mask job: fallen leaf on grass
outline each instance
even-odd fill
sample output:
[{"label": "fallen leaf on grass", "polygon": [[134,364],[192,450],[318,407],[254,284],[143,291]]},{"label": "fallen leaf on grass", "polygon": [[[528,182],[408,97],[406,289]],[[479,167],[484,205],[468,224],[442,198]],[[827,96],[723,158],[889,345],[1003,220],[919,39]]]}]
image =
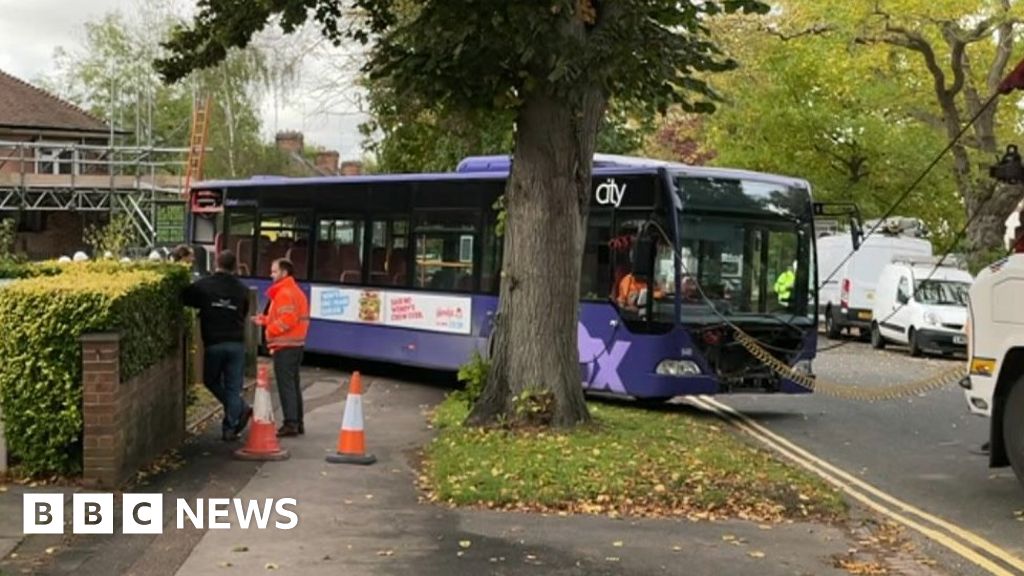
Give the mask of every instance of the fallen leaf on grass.
[{"label": "fallen leaf on grass", "polygon": [[464,549],[467,549],[471,547],[472,543],[470,540],[460,540],[459,542],[459,546]]},{"label": "fallen leaf on grass", "polygon": [[765,557],[765,553],[760,551],[751,551],[753,552],[749,552],[749,556],[750,556],[754,558],[763,558]]},{"label": "fallen leaf on grass", "polygon": [[389,549],[387,550],[381,550],[377,552],[377,556],[382,556],[389,557],[394,555],[394,551]]},{"label": "fallen leaf on grass", "polygon": [[617,541],[613,542],[613,544],[614,547],[621,547],[623,546],[623,542],[621,541]]},{"label": "fallen leaf on grass", "polygon": [[46,554],[50,555],[54,554],[57,550],[59,548],[55,547],[48,547],[44,550]]},{"label": "fallen leaf on grass", "polygon": [[619,562],[620,560],[620,558],[616,557],[606,557],[605,560],[609,562]]},{"label": "fallen leaf on grass", "polygon": [[266,564],[265,565],[265,569],[268,570],[277,570],[279,566],[275,563],[268,563]]},{"label": "fallen leaf on grass", "polygon": [[682,547],[677,545],[676,546],[672,546],[672,550],[675,551],[681,551],[682,549]]},{"label": "fallen leaf on grass", "polygon": [[232,549],[232,552],[246,552],[250,549],[246,546],[237,546]]},{"label": "fallen leaf on grass", "polygon": [[221,568],[226,568],[234,566],[229,562],[223,561],[216,564]]}]

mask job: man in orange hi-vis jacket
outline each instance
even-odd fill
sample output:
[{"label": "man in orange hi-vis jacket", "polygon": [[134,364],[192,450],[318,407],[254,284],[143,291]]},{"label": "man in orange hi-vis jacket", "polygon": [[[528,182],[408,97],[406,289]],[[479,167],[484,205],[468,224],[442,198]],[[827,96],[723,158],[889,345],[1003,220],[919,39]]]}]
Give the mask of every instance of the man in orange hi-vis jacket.
[{"label": "man in orange hi-vis jacket", "polygon": [[294,279],[294,265],[288,259],[278,259],[271,264],[271,274],[273,283],[266,293],[271,302],[267,314],[255,317],[254,322],[264,327],[267,345],[273,359],[274,371],[280,399],[284,422],[278,432],[278,436],[293,436],[304,434],[302,389],[300,383],[300,370],[309,320],[308,300]]}]

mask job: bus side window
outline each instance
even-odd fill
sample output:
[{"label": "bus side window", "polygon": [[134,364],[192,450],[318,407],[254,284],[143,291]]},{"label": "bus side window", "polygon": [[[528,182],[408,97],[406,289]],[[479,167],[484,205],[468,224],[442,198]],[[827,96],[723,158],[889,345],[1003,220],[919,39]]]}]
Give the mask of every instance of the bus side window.
[{"label": "bus side window", "polygon": [[253,248],[256,216],[251,212],[227,212],[227,239],[225,245],[221,247],[234,252],[238,261],[237,272],[239,276],[251,276],[254,254]]},{"label": "bus side window", "polygon": [[397,220],[388,220],[376,220],[371,223],[371,248],[369,254],[370,262],[370,283],[374,285],[387,286],[406,286],[408,281],[407,269],[408,265],[408,252],[407,248],[408,230],[408,223],[405,219]]},{"label": "bus side window", "polygon": [[292,261],[295,266],[295,279],[300,280],[307,280],[309,247],[310,221],[307,214],[285,213],[268,213],[260,214],[260,236],[257,247],[257,276],[269,277],[272,261],[281,258],[286,258]]},{"label": "bus side window", "polygon": [[484,293],[495,294],[499,292],[501,263],[503,244],[503,238],[497,235],[497,222],[493,220],[488,220],[482,240],[483,246],[481,269],[481,279],[480,292]]},{"label": "bus side window", "polygon": [[413,286],[432,290],[468,292],[473,290],[474,256],[474,246],[476,235],[477,214],[470,212],[449,212],[445,211],[421,215],[414,230],[415,268],[413,272]]},{"label": "bus side window", "polygon": [[341,217],[322,217],[319,221],[315,260],[313,270],[313,279],[317,281],[351,283],[358,284],[362,282],[362,264],[363,222],[357,219]]},{"label": "bus side window", "polygon": [[611,276],[611,255],[612,249],[609,244],[611,237],[611,213],[594,209],[588,217],[588,225],[581,272],[580,295],[582,299],[605,301],[608,295],[612,293]]}]

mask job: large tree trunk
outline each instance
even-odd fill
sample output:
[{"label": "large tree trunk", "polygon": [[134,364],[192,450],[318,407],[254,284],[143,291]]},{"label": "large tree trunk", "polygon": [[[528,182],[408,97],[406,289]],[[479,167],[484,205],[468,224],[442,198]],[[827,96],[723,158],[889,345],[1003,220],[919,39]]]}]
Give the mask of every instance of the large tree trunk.
[{"label": "large tree trunk", "polygon": [[599,121],[607,100],[596,87],[574,98],[555,98],[537,91],[527,96],[518,116],[513,167],[506,191],[506,218],[501,289],[488,382],[467,421],[471,424],[486,424],[498,421],[537,423],[537,419],[521,411],[523,393],[553,400],[547,415],[554,426],[572,426],[589,420],[581,384],[577,339],[577,330],[581,256],[590,191],[591,164]]},{"label": "large tree trunk", "polygon": [[1022,187],[1001,184],[991,180],[983,180],[975,183],[970,195],[966,197],[966,207],[969,224],[967,231],[967,240],[972,259],[977,264],[984,264],[994,256],[1005,251],[1006,220],[1016,209],[1022,199]]},{"label": "large tree trunk", "polygon": [[[977,267],[985,264],[995,255],[1005,250],[1006,219],[1014,212],[1022,198],[1022,186],[1003,185],[989,178],[985,166],[977,166],[978,174],[974,173],[970,155],[965,145],[959,143],[953,146],[953,167],[956,184],[964,203],[967,224],[966,237],[970,261]],[[983,112],[977,97],[968,98],[971,115],[981,113],[973,129],[978,150],[995,160],[997,153],[993,119],[999,104],[997,99]],[[938,91],[938,99],[945,116],[947,137],[951,140],[957,136],[961,129],[960,113],[951,94]]]}]

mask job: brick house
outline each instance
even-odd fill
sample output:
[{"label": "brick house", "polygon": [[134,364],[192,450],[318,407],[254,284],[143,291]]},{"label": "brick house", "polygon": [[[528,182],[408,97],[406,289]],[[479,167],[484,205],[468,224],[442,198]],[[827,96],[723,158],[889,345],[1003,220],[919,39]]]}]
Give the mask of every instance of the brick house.
[{"label": "brick house", "polygon": [[[102,161],[103,154],[91,148],[110,146],[111,130],[107,124],[74,105],[0,70],[0,186],[30,188],[40,175],[96,175],[108,172]],[[5,197],[5,209],[0,214],[0,218],[16,218],[18,223],[17,250],[34,259],[54,257],[83,249],[82,234],[84,226],[104,219],[105,215],[99,212],[78,212],[63,210],[35,210],[11,206],[13,198]],[[123,135],[122,131],[114,131],[114,136]]]},{"label": "brick house", "polygon": [[123,211],[133,219],[145,245],[153,245],[157,223],[154,217],[158,206],[173,202],[181,188],[184,150],[134,148],[115,145],[130,132],[115,129],[73,104],[0,70],[0,219],[14,218],[17,222],[16,250],[32,259],[52,258],[88,249],[82,239],[86,225],[107,222],[112,211]]}]

